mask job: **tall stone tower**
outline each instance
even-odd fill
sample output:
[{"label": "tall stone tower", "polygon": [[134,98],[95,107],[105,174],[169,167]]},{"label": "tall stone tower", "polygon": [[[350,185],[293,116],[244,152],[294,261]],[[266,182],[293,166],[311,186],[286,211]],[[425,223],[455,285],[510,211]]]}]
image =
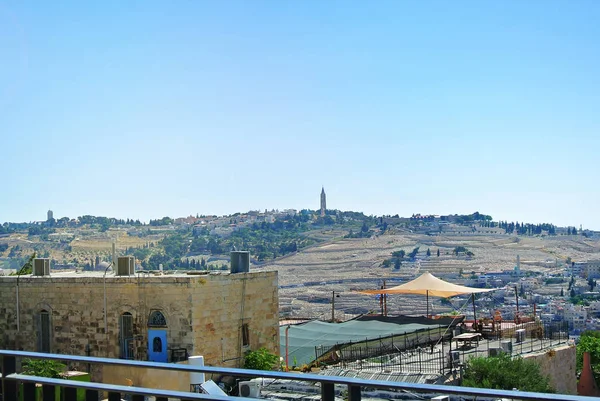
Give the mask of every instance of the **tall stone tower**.
[{"label": "tall stone tower", "polygon": [[52,210],[48,210],[47,215],[47,221],[49,221],[53,220],[53,212]]},{"label": "tall stone tower", "polygon": [[324,189],[324,187],[322,187],[322,191],[320,197],[320,216],[323,217],[325,216],[326,206],[326,195]]}]

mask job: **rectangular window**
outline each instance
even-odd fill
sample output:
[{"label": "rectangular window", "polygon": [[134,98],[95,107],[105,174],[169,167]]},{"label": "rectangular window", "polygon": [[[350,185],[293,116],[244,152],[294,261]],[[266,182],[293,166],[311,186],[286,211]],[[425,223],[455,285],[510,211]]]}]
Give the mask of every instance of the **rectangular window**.
[{"label": "rectangular window", "polygon": [[243,323],[241,328],[242,332],[242,345],[245,347],[250,346],[249,331],[249,326],[246,322],[244,325]]},{"label": "rectangular window", "polygon": [[50,315],[47,311],[42,311],[39,316],[40,320],[40,330],[39,334],[40,338],[39,347],[39,352],[50,353]]},{"label": "rectangular window", "polygon": [[133,329],[133,316],[129,313],[125,312],[121,317],[120,328],[120,357],[123,359],[134,359]]}]

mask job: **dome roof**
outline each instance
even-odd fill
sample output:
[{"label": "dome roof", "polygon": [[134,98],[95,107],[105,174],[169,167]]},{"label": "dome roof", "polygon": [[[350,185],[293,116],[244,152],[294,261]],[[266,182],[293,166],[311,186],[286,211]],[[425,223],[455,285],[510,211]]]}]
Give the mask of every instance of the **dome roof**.
[{"label": "dome roof", "polygon": [[104,261],[99,263],[95,266],[95,270],[101,270],[103,271],[107,269],[110,265],[110,263]]}]

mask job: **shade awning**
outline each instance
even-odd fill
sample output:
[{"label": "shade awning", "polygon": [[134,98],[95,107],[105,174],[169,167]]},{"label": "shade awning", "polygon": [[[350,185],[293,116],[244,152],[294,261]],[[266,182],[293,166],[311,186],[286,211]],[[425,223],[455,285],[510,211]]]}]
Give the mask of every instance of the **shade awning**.
[{"label": "shade awning", "polygon": [[447,282],[438,278],[427,272],[417,278],[404,284],[386,289],[358,291],[361,293],[368,294],[418,294],[446,298],[458,295],[489,292],[495,289],[487,289],[468,287]]}]

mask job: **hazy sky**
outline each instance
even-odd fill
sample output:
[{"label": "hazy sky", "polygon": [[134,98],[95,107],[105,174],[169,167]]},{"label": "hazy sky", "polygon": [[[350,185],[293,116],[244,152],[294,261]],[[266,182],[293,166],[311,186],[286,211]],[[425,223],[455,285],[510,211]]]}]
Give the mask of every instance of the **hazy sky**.
[{"label": "hazy sky", "polygon": [[253,209],[318,208],[321,186],[325,186],[329,208],[377,214],[437,214],[482,212],[500,219],[600,228],[598,179],[600,140],[600,1],[558,1],[294,1],[0,1],[0,166],[2,173],[0,222],[44,220],[49,208],[58,217],[88,214],[140,219],[195,214],[226,214]]}]

